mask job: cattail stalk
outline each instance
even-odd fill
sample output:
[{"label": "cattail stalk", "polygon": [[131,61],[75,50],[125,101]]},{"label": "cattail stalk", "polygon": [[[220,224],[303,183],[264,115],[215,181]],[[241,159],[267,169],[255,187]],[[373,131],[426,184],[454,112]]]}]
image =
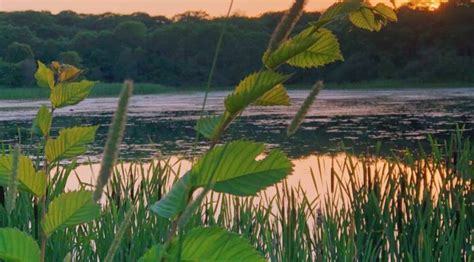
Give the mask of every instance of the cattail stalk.
[{"label": "cattail stalk", "polygon": [[282,42],[286,41],[291,32],[303,13],[304,7],[306,3],[306,0],[295,0],[295,1],[288,11],[284,15],[277,26],[273,33],[268,47],[267,52],[273,51],[279,47]]},{"label": "cattail stalk", "polygon": [[307,97],[297,113],[293,119],[287,130],[287,135],[290,136],[294,134],[298,129],[301,124],[305,118],[308,112],[310,107],[311,107],[320,91],[323,87],[323,83],[322,81],[318,81],[313,87],[310,93]]},{"label": "cattail stalk", "polygon": [[131,223],[131,219],[134,213],[134,208],[132,204],[127,212],[120,226],[110,247],[104,260],[104,262],[112,262],[115,255],[119,247],[124,235],[126,231],[129,227]]},{"label": "cattail stalk", "polygon": [[20,155],[20,146],[16,145],[14,149],[13,154],[11,176],[6,199],[6,205],[5,205],[8,216],[10,216],[13,209],[14,209],[15,205],[17,192],[18,174],[18,170]]},{"label": "cattail stalk", "polygon": [[125,83],[119,98],[118,107],[115,113],[112,123],[109,129],[107,140],[105,145],[103,158],[101,163],[101,167],[97,182],[96,188],[94,194],[94,200],[99,201],[102,195],[103,189],[107,184],[117,159],[120,145],[123,139],[124,132],[127,119],[128,104],[133,90],[133,82],[128,80]]}]

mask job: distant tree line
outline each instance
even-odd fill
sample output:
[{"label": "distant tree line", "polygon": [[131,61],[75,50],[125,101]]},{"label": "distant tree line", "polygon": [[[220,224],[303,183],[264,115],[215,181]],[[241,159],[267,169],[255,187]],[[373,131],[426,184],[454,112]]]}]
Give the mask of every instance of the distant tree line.
[{"label": "distant tree line", "polygon": [[[27,86],[33,83],[33,73],[36,67],[35,60],[48,61],[54,60],[84,68],[88,78],[108,82],[119,82],[128,77],[138,82],[151,82],[174,86],[199,85],[206,81],[220,30],[225,22],[223,18],[211,18],[203,11],[183,13],[170,19],[163,16],[152,16],[142,13],[123,15],[108,13],[100,15],[87,15],[66,11],[54,15],[48,12],[0,12],[0,86]],[[370,33],[352,27],[347,21],[332,25],[340,40],[345,62],[333,64],[322,69],[316,69],[303,72],[296,71],[294,83],[309,83],[319,78],[329,82],[354,82],[391,79],[430,82],[474,82],[474,5],[468,1],[457,1],[444,4],[435,11],[405,7],[398,8],[399,21],[389,25],[379,33]],[[260,59],[272,31],[281,17],[282,13],[267,13],[255,18],[236,15],[229,19],[215,77],[215,85],[234,85],[245,75],[262,67]],[[297,27],[296,32],[309,22],[317,19],[320,13],[310,12],[304,14]]]}]

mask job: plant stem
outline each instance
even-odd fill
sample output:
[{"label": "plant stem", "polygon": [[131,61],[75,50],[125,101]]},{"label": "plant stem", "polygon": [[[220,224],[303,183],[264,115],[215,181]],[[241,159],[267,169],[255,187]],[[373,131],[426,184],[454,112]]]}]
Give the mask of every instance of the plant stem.
[{"label": "plant stem", "polygon": [[5,205],[7,213],[8,223],[10,226],[11,222],[11,213],[15,206],[17,192],[18,172],[19,163],[20,155],[20,147],[18,144],[14,149],[12,163],[12,168],[10,181],[7,193],[6,201]]},{"label": "plant stem", "polygon": [[124,219],[119,227],[115,237],[110,247],[104,260],[104,262],[112,262],[115,255],[119,247],[124,235],[126,230],[127,230],[130,225],[132,216],[133,216],[134,212],[134,208],[133,203],[129,203],[130,206],[124,218]]},{"label": "plant stem", "polygon": [[[48,189],[50,185],[49,166],[49,164],[46,155],[46,145],[49,138],[49,133],[44,135],[44,145],[43,149],[44,155],[43,154],[44,159],[43,168],[44,173],[47,179],[47,182],[46,191],[42,198],[41,198],[40,202],[42,213],[41,218],[38,224],[39,227],[41,227],[41,221],[43,221],[46,215],[46,212]],[[45,261],[46,250],[46,246],[48,237],[46,233],[41,228],[41,262]],[[51,111],[51,119],[52,117],[55,109],[52,106]]]},{"label": "plant stem", "polygon": [[[224,24],[221,30],[215,51],[211,68],[206,85],[205,94],[202,105],[199,120],[203,118],[209,92],[211,87],[212,81],[217,63],[222,44],[225,31],[227,27],[227,20],[225,20]],[[182,233],[182,229],[178,231],[179,226],[179,222],[185,212],[182,212],[175,221],[173,221],[171,230],[166,241],[164,245],[164,250],[168,249],[169,245],[177,232],[179,237]],[[229,18],[233,5],[234,0],[230,0],[229,7],[225,18]],[[199,140],[199,132],[196,132],[196,138],[193,146],[193,150],[195,149]],[[188,205],[192,203],[192,192],[191,192],[187,201]],[[211,149],[215,144],[216,143],[211,143]],[[178,252],[178,260],[180,257],[180,251]],[[181,248],[181,241],[180,241],[179,251],[180,250]]]}]

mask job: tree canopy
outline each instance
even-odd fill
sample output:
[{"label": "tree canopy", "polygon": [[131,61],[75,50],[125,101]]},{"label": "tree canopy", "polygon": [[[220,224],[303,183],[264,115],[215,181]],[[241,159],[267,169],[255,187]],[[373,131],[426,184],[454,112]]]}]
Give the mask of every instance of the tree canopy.
[{"label": "tree canopy", "polygon": [[[87,15],[66,11],[57,13],[25,11],[21,12],[0,12],[0,85],[5,86],[31,85],[31,67],[33,60],[49,61],[56,60],[84,68],[88,78],[108,82],[119,82],[129,77],[138,82],[151,82],[174,86],[199,85],[206,81],[221,28],[225,20],[221,18],[211,18],[202,11],[192,11],[177,15],[172,19],[140,13],[121,15],[109,13],[98,15]],[[345,55],[344,62],[338,62],[322,69],[318,68],[304,71],[297,71],[291,83],[309,83],[321,78],[327,82],[353,82],[394,79],[400,80],[440,82],[461,81],[474,82],[474,27],[471,22],[474,15],[474,5],[459,0],[444,4],[436,10],[416,9],[406,6],[398,9],[399,22],[390,24],[375,35],[353,27],[348,21],[332,24],[331,28],[341,41],[341,49]],[[264,50],[273,30],[283,13],[265,13],[259,17],[232,16],[227,22],[227,27],[216,71],[214,84],[223,86],[235,84],[243,76],[259,69],[261,63],[259,56]],[[321,15],[317,12],[306,12],[296,27],[296,33],[308,23],[314,21]]]}]

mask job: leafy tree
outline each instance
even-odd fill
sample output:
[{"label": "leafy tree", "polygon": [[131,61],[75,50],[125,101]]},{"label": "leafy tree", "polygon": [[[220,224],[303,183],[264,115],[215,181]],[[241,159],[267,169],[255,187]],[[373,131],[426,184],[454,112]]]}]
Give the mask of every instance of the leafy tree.
[{"label": "leafy tree", "polygon": [[22,77],[21,70],[20,70],[18,65],[16,64],[9,63],[4,61],[0,58],[0,86],[7,87],[11,87],[22,86],[18,83],[21,83]]},{"label": "leafy tree", "polygon": [[17,26],[9,24],[0,24],[0,56],[4,56],[8,46],[14,42],[22,43],[27,44],[34,47],[39,40],[36,36],[28,27],[22,26]]},{"label": "leafy tree", "polygon": [[147,28],[142,22],[132,21],[121,22],[115,29],[114,32],[115,37],[120,41],[125,44],[129,46],[136,46],[140,44],[144,41],[147,32]]},{"label": "leafy tree", "polygon": [[[224,18],[211,18],[204,12],[192,11],[177,15],[172,19],[140,13],[121,15],[110,13],[98,15],[80,15],[70,11],[64,11],[56,15],[46,12],[0,12],[0,55],[4,63],[10,60],[6,56],[8,46],[15,42],[29,45],[37,59],[49,61],[59,59],[58,50],[76,52],[82,60],[81,64],[92,78],[105,82],[120,82],[125,74],[131,76],[138,82],[152,82],[176,86],[201,85],[206,81],[214,50]],[[341,40],[341,49],[344,53],[346,63],[337,62],[326,67],[306,70],[297,70],[289,83],[308,84],[322,77],[327,82],[346,82],[394,79],[413,81],[468,81],[472,71],[474,52],[474,29],[471,25],[474,14],[474,5],[463,0],[454,0],[440,6],[435,12],[402,6],[397,11],[400,22],[388,25],[375,35],[353,27],[349,18],[329,24],[328,28]],[[245,17],[235,15],[229,18],[222,45],[222,54],[217,62],[215,85],[226,86],[233,84],[243,76],[260,68],[259,54],[264,51],[273,31],[284,12],[270,12],[258,17]],[[318,12],[302,13],[300,21],[295,25],[294,36],[322,15]],[[117,65],[124,62],[128,55],[132,64],[138,64],[137,68],[124,69]],[[436,73],[443,59],[453,67],[440,74]],[[282,72],[289,72],[290,66],[282,65]],[[374,15],[374,25],[378,26]]]},{"label": "leafy tree", "polygon": [[186,12],[173,16],[172,20],[178,22],[196,22],[206,20],[210,18],[209,14],[204,11],[186,11]]},{"label": "leafy tree", "polygon": [[82,67],[81,62],[82,64],[82,59],[78,53],[79,52],[73,51],[64,51],[66,52],[61,52],[59,55],[59,61],[65,64],[73,65],[74,66],[78,67]]},{"label": "leafy tree", "polygon": [[34,85],[34,74],[37,68],[36,63],[33,59],[27,59],[18,63],[18,68],[21,74],[21,80],[20,84],[24,86],[30,86]]},{"label": "leafy tree", "polygon": [[21,61],[34,58],[34,54],[31,48],[28,44],[18,43],[19,42],[14,42],[8,46],[7,51],[5,57],[5,61],[13,63],[17,63]]}]

